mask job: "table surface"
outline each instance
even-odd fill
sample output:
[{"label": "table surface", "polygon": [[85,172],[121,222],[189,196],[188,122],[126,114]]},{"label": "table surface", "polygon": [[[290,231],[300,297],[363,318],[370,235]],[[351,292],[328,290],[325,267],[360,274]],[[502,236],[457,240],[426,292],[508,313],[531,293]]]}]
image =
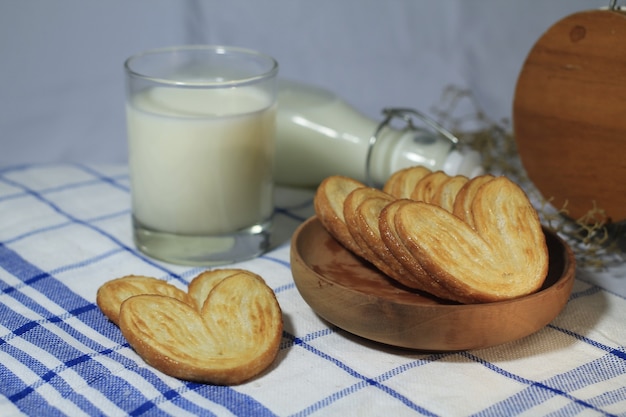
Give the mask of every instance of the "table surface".
[{"label": "table surface", "polygon": [[132,246],[129,183],[127,166],[61,165],[26,165],[0,168],[0,380],[0,415],[151,415],[283,416],[332,415],[447,416],[466,415],[489,416],[514,415],[626,415],[626,270],[623,263],[599,271],[579,267],[572,294],[563,312],[545,328],[521,340],[481,350],[442,353],[405,350],[379,344],[354,336],[320,319],[303,300],[293,282],[289,263],[290,237],[298,225],[313,214],[311,190],[277,189],[276,231],[272,249],[261,257],[234,265],[260,274],[274,291],[283,311],[284,331],[279,353],[271,368],[258,377],[239,386],[215,386],[182,381],[167,376],[145,364],[130,347],[117,327],[106,319],[95,303],[96,289],[110,279],[130,274],[154,276],[182,287],[204,269],[166,264],[143,256]]}]

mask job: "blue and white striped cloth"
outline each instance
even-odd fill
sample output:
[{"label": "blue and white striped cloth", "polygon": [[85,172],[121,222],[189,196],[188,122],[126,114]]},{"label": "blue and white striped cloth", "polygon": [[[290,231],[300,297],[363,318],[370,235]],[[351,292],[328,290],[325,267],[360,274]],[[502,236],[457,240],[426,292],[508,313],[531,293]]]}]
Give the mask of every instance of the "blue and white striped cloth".
[{"label": "blue and white striped cloth", "polygon": [[[240,386],[224,387],[185,382],[167,376],[146,365],[129,346],[116,326],[106,319],[95,304],[96,288],[110,279],[132,273],[158,277],[184,287],[201,269],[159,263],[138,253],[132,244],[128,174],[125,166],[87,166],[71,165],[21,165],[0,170],[0,416],[57,416],[64,415],[229,416],[385,416],[626,415],[626,298],[589,271],[581,270],[565,310],[548,327],[522,340],[483,350],[448,353],[423,353],[383,346],[350,335],[321,320],[301,298],[293,282],[289,262],[289,238],[297,226],[313,213],[311,191],[282,189],[277,193],[277,222],[280,226],[274,250],[256,259],[236,265],[262,275],[275,292],[284,313],[285,328],[279,355],[271,368],[260,377]],[[602,272],[617,284],[626,273],[622,267]]]}]

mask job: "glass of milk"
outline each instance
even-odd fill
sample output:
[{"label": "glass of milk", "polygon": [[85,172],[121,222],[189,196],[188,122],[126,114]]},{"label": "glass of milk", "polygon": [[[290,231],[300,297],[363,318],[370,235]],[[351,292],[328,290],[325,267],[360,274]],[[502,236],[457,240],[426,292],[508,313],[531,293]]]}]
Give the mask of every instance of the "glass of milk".
[{"label": "glass of milk", "polygon": [[232,263],[255,257],[267,250],[271,233],[273,210],[273,164],[276,104],[276,79],[278,64],[272,57],[246,49],[217,46],[184,46],[147,51],[133,56],[125,62],[127,131],[128,136],[134,241],[139,250],[150,256],[170,263],[207,266]]}]

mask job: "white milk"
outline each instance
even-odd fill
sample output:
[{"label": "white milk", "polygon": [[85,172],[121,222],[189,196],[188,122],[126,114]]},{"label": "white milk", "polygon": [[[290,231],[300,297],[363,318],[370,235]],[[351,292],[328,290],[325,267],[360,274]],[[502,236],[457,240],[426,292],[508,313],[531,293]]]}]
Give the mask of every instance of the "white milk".
[{"label": "white milk", "polygon": [[[280,184],[302,186],[315,186],[328,176],[337,174],[349,176],[360,181],[366,181],[366,161],[371,138],[377,130],[379,123],[363,115],[332,93],[316,87],[287,80],[279,80],[276,142],[275,181]],[[428,130],[408,131],[386,127],[381,131],[372,153],[370,174],[377,184],[382,184],[394,171],[419,164],[433,170],[443,170],[452,175],[460,174],[472,176],[482,172],[479,156],[475,153],[461,154],[453,149],[450,141],[440,138]]]},{"label": "white milk", "polygon": [[280,80],[278,98],[276,164],[275,176],[277,183],[298,185],[316,185],[324,178],[335,173],[340,166],[343,174],[355,178],[361,178],[364,173],[369,138],[377,127],[376,123],[356,112],[343,101],[325,91]]},{"label": "white milk", "polygon": [[166,233],[186,235],[211,235],[232,232],[267,221],[273,212],[272,167],[274,144],[274,108],[269,97],[254,87],[241,87],[233,89],[195,89],[155,87],[133,96],[127,106],[127,116],[133,211],[135,218],[143,227]]}]

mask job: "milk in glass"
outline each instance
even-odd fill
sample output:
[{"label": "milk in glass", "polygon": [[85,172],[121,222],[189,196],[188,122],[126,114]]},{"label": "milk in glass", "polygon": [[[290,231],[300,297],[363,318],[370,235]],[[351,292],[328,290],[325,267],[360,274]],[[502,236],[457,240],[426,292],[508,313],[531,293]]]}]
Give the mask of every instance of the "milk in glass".
[{"label": "milk in glass", "polygon": [[274,142],[275,107],[269,95],[253,86],[211,89],[184,88],[151,87],[133,95],[127,105],[127,121],[134,221],[142,228],[156,232],[176,235],[197,236],[226,234],[248,228],[267,221],[271,218],[273,208],[272,193],[272,162]]}]

